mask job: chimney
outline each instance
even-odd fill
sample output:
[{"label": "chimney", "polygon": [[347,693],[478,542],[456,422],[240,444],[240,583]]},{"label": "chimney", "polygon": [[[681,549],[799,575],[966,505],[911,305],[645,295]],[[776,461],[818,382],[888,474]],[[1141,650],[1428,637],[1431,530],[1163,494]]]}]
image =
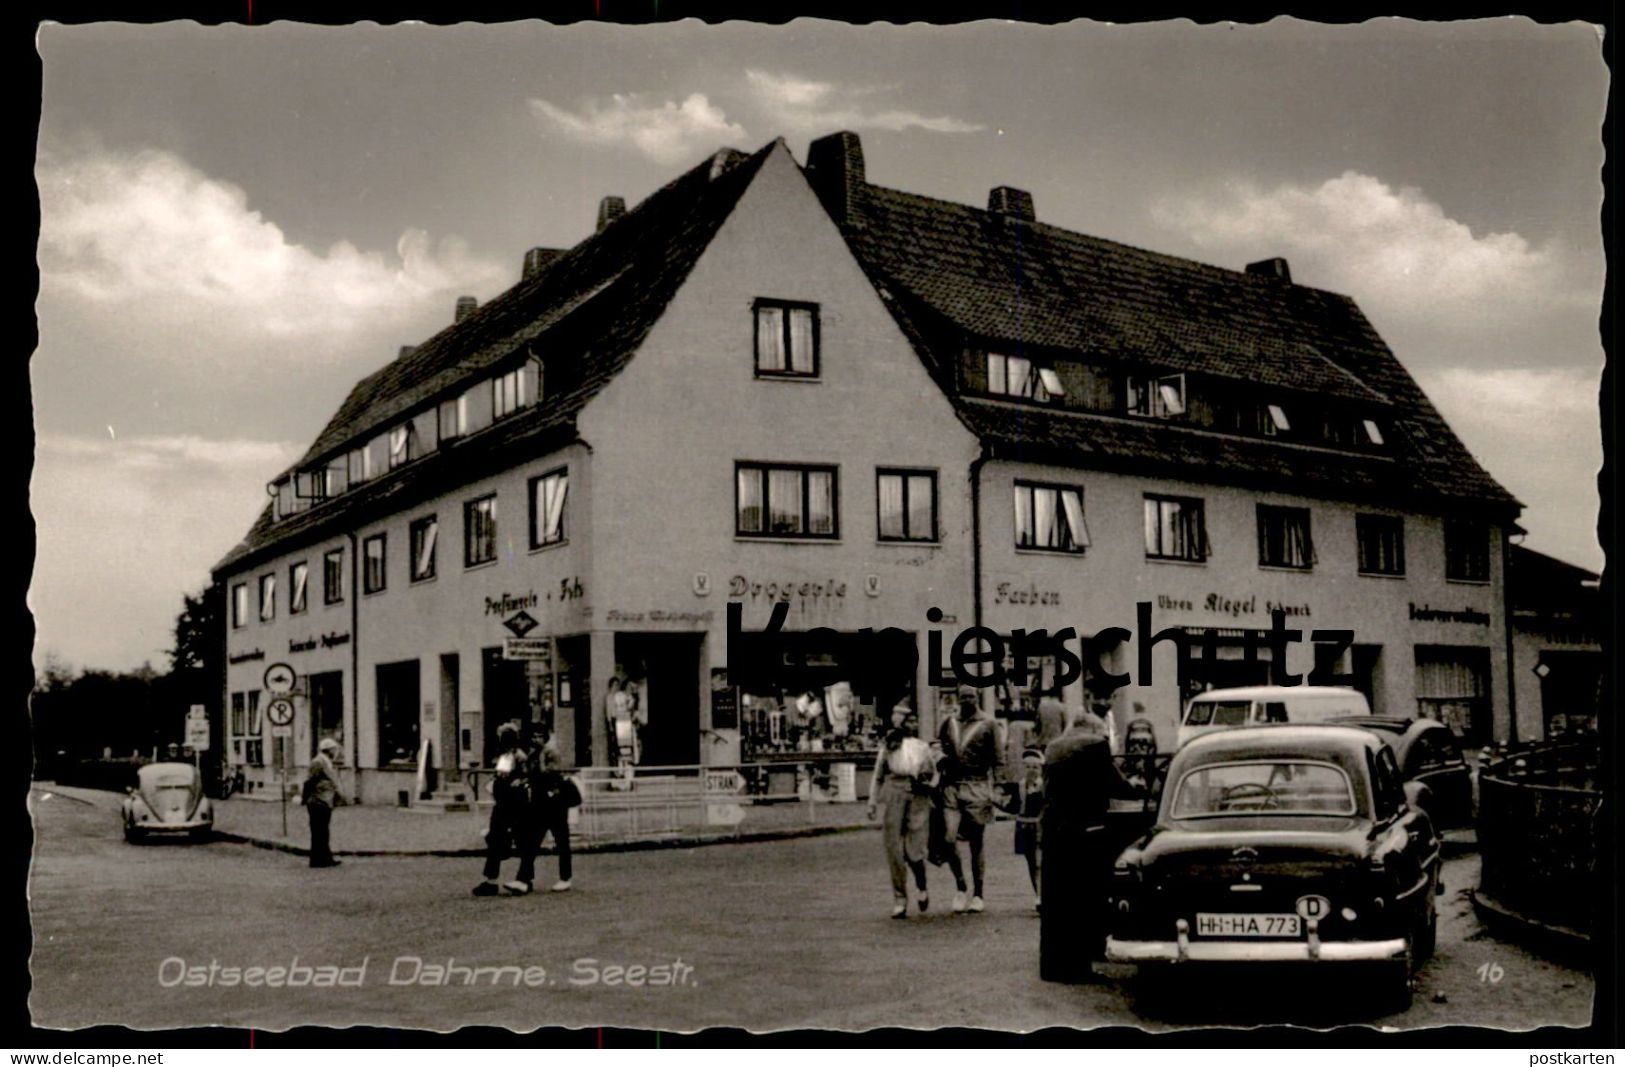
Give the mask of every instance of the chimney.
[{"label": "chimney", "polygon": [[1031,194],[1027,191],[1007,186],[999,186],[990,190],[988,201],[988,211],[1004,217],[1031,222],[1035,220],[1034,206]]},{"label": "chimney", "polygon": [[475,296],[465,295],[457,298],[455,309],[454,322],[460,322],[472,315],[479,305]]},{"label": "chimney", "polygon": [[1245,269],[1248,274],[1271,278],[1291,284],[1291,277],[1288,262],[1285,258],[1275,257],[1247,264]]},{"label": "chimney", "polygon": [[561,250],[542,247],[535,247],[530,249],[525,253],[522,270],[522,279],[528,279],[539,273],[550,263],[562,254]]},{"label": "chimney", "polygon": [[626,212],[625,200],[621,197],[612,195],[603,197],[599,205],[597,223],[597,232],[602,232],[611,224],[623,216]]},{"label": "chimney", "polygon": [[834,220],[841,225],[861,226],[861,212],[865,181],[865,168],[861,142],[857,134],[849,131],[841,131],[813,140],[809,145],[806,170],[809,181]]}]

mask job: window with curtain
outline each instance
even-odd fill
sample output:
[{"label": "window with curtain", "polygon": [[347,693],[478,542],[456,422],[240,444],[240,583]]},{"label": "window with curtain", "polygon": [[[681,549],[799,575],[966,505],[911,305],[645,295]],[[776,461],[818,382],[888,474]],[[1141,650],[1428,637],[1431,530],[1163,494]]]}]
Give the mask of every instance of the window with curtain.
[{"label": "window with curtain", "polygon": [[1205,527],[1204,503],[1201,499],[1163,496],[1147,494],[1144,499],[1145,550],[1147,558],[1170,559],[1197,562],[1205,561],[1208,555]]},{"label": "window with curtain", "polygon": [[568,485],[568,470],[561,469],[530,479],[530,542],[532,549],[565,542],[567,535],[565,519]]},{"label": "window with curtain", "polygon": [[268,621],[275,618],[276,574],[261,575],[259,582],[259,617],[261,621]]},{"label": "window with curtain", "polygon": [[1304,508],[1257,505],[1259,565],[1300,569],[1311,569],[1314,560],[1310,526],[1310,511]]},{"label": "window with curtain", "polygon": [[246,706],[247,728],[244,743],[244,759],[250,765],[258,767],[264,766],[262,728],[260,709],[260,690],[249,690],[246,694]]},{"label": "window with curtain", "polygon": [[1405,573],[1403,519],[1397,516],[1373,515],[1356,515],[1358,571],[1363,574],[1386,575],[1401,575]]},{"label": "window with curtain", "polygon": [[329,605],[341,603],[344,598],[344,556],[343,549],[333,549],[324,554],[323,563],[324,603]]},{"label": "window with curtain", "polygon": [[836,467],[825,466],[737,463],[736,468],[736,535],[832,539],[838,536],[836,505]]},{"label": "window with curtain", "polygon": [[415,582],[431,579],[436,576],[437,548],[437,516],[431,515],[416,519],[409,527],[409,534],[411,557],[411,580]]},{"label": "window with curtain", "polygon": [[380,533],[367,537],[363,542],[363,593],[375,593],[385,589],[387,577],[386,564],[386,534]]},{"label": "window with curtain", "polygon": [[389,438],[389,467],[393,469],[419,457],[419,450],[416,445],[416,432],[413,423],[408,422],[392,429]]},{"label": "window with curtain", "polygon": [[1186,385],[1184,373],[1157,377],[1128,377],[1126,381],[1126,410],[1128,414],[1158,418],[1170,418],[1186,414]]},{"label": "window with curtain", "polygon": [[233,586],[232,595],[231,625],[234,629],[244,627],[248,612],[248,588],[246,583],[239,583]]},{"label": "window with curtain", "polygon": [[473,566],[490,562],[496,559],[497,527],[496,496],[493,494],[465,503],[465,566]]},{"label": "window with curtain", "polygon": [[1084,516],[1082,487],[1017,481],[1014,486],[1015,540],[1017,548],[1074,553],[1082,553],[1090,542]]},{"label": "window with curtain", "polygon": [[755,332],[755,367],[758,377],[816,377],[819,372],[819,318],[817,305],[783,301],[757,300],[754,306]]},{"label": "window with curtain", "polygon": [[877,473],[878,539],[885,541],[935,542],[937,538],[936,472],[880,469]]},{"label": "window with curtain", "polygon": [[299,614],[305,612],[307,608],[308,565],[307,561],[301,561],[290,566],[290,583],[289,588],[290,614]]},{"label": "window with curtain", "polygon": [[492,379],[492,398],[494,418],[501,418],[523,407],[527,402],[525,395],[525,377],[522,368],[516,368]]}]

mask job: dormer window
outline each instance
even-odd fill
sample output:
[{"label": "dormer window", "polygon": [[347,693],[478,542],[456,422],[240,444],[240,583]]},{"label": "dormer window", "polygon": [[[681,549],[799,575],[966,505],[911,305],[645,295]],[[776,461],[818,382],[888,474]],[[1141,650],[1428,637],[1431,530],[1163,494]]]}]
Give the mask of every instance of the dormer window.
[{"label": "dormer window", "polygon": [[1037,365],[1025,357],[989,352],[986,356],[988,392],[995,395],[1046,402],[1065,395],[1064,387],[1058,374],[1053,367]]},{"label": "dormer window", "polygon": [[1274,436],[1283,432],[1290,432],[1291,426],[1286,411],[1278,404],[1266,404],[1262,413],[1261,424],[1263,432],[1266,436]]},{"label": "dormer window", "polygon": [[492,393],[493,417],[497,419],[503,418],[527,404],[528,400],[525,394],[525,376],[523,368],[516,368],[492,379]]},{"label": "dormer window", "polygon": [[1156,418],[1171,418],[1185,415],[1186,409],[1186,389],[1185,374],[1176,374],[1157,377],[1132,377],[1127,378],[1126,401],[1128,414]]},{"label": "dormer window", "polygon": [[1377,423],[1370,419],[1364,419],[1361,424],[1367,441],[1374,446],[1383,446],[1385,443],[1383,435]]},{"label": "dormer window", "polygon": [[440,403],[438,409],[438,424],[439,438],[443,441],[454,439],[463,435],[467,427],[467,413],[466,396],[446,400]]},{"label": "dormer window", "polygon": [[417,446],[415,427],[409,422],[392,429],[389,439],[389,468],[393,469],[419,457],[419,450]]}]

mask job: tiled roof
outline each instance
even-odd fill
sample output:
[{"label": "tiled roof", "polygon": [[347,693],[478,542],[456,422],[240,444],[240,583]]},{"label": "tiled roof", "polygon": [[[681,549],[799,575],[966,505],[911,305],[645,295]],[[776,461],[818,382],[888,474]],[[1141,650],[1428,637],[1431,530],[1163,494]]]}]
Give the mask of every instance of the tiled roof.
[{"label": "tiled roof", "polygon": [[1574,618],[1593,624],[1599,621],[1598,613],[1601,603],[1598,574],[1516,544],[1512,547],[1507,585],[1509,600],[1514,611],[1554,618]]},{"label": "tiled roof", "polygon": [[[1219,268],[950,202],[865,184],[835,216],[865,271],[973,430],[1001,451],[1048,455],[1054,463],[1180,468],[1194,480],[1251,480],[1327,493],[1473,501],[1510,509],[1517,503],[1469,454],[1350,298],[1278,279]],[[960,395],[954,372],[960,348],[976,344],[1024,346],[1129,362],[1340,399],[1354,412],[1383,412],[1400,431],[1386,456],[1348,454],[1085,413],[986,403]]]},{"label": "tiled roof", "polygon": [[477,456],[483,470],[489,454],[516,462],[521,448],[542,452],[573,439],[576,413],[629,361],[774,146],[770,144],[751,156],[725,149],[654,193],[603,230],[547,263],[539,272],[358,383],[294,469],[360,443],[449,391],[466,387],[480,372],[529,346],[544,357],[569,359],[573,369],[566,388],[472,436],[298,515],[273,523],[268,508],[241,542],[215,566],[216,572],[248,566],[265,555],[340,532],[387,501],[392,509],[450,487],[449,476],[466,482],[473,474],[468,461]]}]

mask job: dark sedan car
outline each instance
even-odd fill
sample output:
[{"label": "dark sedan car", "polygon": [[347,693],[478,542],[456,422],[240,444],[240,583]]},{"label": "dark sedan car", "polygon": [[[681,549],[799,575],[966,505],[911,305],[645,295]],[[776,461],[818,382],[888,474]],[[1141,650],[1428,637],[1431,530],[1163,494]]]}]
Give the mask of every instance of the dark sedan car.
[{"label": "dark sedan car", "polygon": [[1143,965],[1186,963],[1360,965],[1382,972],[1381,989],[1408,1003],[1411,964],[1432,954],[1435,938],[1441,844],[1428,817],[1412,800],[1417,788],[1403,786],[1393,752],[1375,733],[1356,727],[1281,725],[1240,728],[1196,738],[1179,751],[1170,766],[1154,827],[1119,856],[1113,873],[1108,961]]},{"label": "dark sedan car", "polygon": [[1403,781],[1421,783],[1427,787],[1427,794],[1419,800],[1438,830],[1471,827],[1474,817],[1472,770],[1464,758],[1455,735],[1448,725],[1438,720],[1369,716],[1334,720],[1340,723],[1359,726],[1377,733],[1393,748]]}]

